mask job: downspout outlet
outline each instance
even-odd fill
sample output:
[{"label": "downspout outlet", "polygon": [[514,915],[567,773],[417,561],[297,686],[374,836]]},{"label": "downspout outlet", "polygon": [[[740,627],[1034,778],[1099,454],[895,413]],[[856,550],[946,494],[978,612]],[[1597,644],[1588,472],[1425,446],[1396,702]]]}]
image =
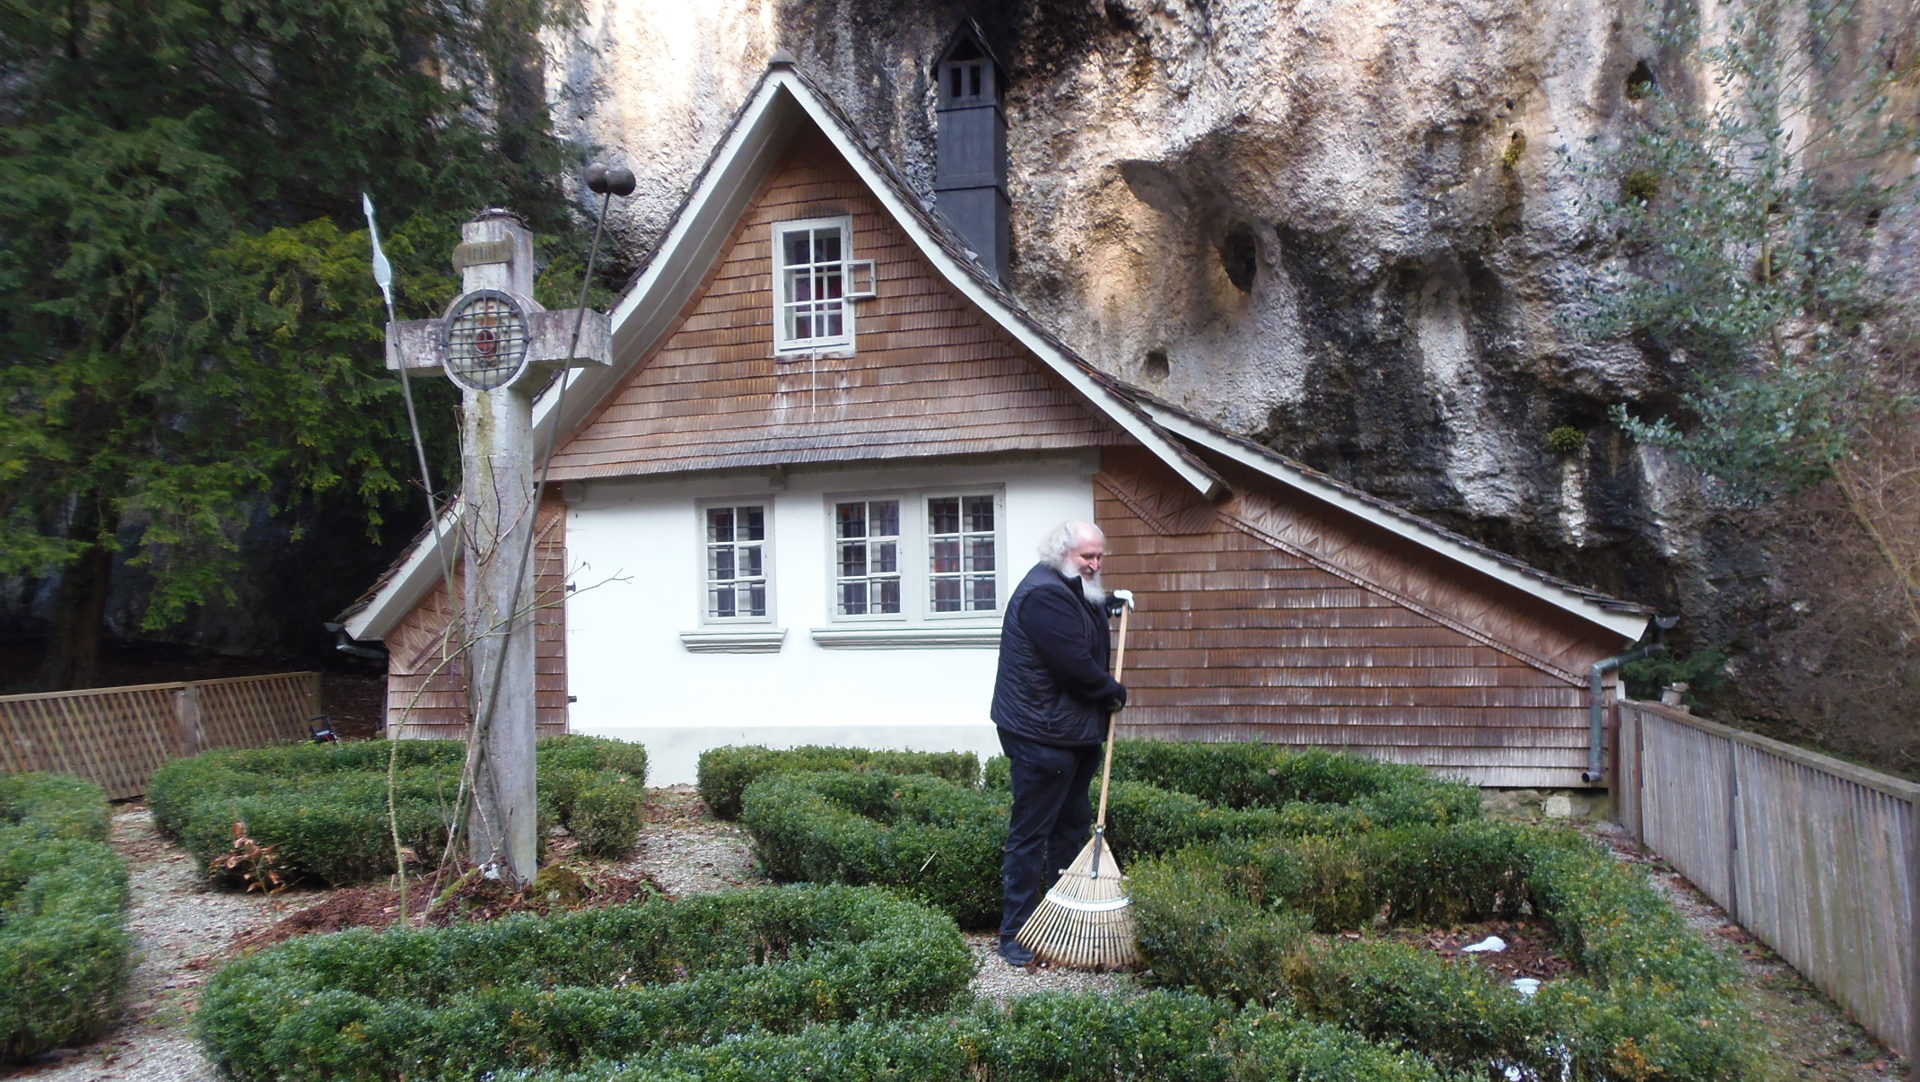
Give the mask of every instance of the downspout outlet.
[{"label": "downspout outlet", "polygon": [[1589,704],[1590,724],[1588,768],[1580,775],[1583,782],[1594,785],[1604,779],[1602,752],[1604,709],[1604,674],[1627,663],[1658,653],[1664,653],[1666,646],[1657,642],[1640,646],[1623,654],[1594,663],[1590,670],[1590,700]]}]

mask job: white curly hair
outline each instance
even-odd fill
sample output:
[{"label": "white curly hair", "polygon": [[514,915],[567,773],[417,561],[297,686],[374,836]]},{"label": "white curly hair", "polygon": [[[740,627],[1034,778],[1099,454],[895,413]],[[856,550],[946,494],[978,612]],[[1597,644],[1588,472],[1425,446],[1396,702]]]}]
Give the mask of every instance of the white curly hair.
[{"label": "white curly hair", "polygon": [[1069,520],[1061,523],[1048,532],[1042,539],[1037,548],[1038,554],[1043,562],[1065,574],[1070,572],[1066,558],[1067,552],[1083,539],[1104,541],[1104,533],[1093,523],[1076,520]]}]

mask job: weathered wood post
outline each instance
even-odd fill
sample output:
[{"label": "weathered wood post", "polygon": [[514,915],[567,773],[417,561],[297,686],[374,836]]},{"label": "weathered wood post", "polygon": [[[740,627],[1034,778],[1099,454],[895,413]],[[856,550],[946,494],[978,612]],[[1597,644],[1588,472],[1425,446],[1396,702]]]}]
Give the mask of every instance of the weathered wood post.
[{"label": "weathered wood post", "polygon": [[466,823],[469,857],[520,886],[536,873],[537,825],[534,749],[536,719],[533,610],[535,599],[532,543],[538,500],[531,397],[544,381],[525,377],[529,369],[607,364],[610,357],[609,317],[588,310],[546,311],[533,300],[532,236],[509,212],[489,209],[463,226],[463,241],[453,255],[465,289],[441,319],[389,324],[387,367],[442,367],[462,390],[462,483],[460,512],[464,575],[461,628],[468,706],[475,723],[468,759],[476,764],[473,799]]}]

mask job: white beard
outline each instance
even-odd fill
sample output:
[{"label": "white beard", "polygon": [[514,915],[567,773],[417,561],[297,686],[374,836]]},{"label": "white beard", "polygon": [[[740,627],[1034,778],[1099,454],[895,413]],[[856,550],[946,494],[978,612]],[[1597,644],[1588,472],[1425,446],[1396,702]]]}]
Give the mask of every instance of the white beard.
[{"label": "white beard", "polygon": [[1108,592],[1100,576],[1097,572],[1091,579],[1081,579],[1083,595],[1087,601],[1097,606],[1104,604],[1108,596]]}]

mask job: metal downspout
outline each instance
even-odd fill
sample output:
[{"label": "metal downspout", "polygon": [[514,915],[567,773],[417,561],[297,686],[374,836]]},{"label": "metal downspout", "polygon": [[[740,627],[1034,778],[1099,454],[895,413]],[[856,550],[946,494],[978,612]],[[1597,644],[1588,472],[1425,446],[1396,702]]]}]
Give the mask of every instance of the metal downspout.
[{"label": "metal downspout", "polygon": [[1637,647],[1623,654],[1596,662],[1590,668],[1590,724],[1588,769],[1581,774],[1582,781],[1590,784],[1600,782],[1604,775],[1602,756],[1603,730],[1603,676],[1608,671],[1635,660],[1666,651],[1664,643],[1656,642]]},{"label": "metal downspout", "polygon": [[330,622],[323,625],[326,630],[334,634],[336,638],[335,650],[349,656],[373,660],[386,660],[387,654],[386,650],[360,646],[352,641],[342,625]]}]

